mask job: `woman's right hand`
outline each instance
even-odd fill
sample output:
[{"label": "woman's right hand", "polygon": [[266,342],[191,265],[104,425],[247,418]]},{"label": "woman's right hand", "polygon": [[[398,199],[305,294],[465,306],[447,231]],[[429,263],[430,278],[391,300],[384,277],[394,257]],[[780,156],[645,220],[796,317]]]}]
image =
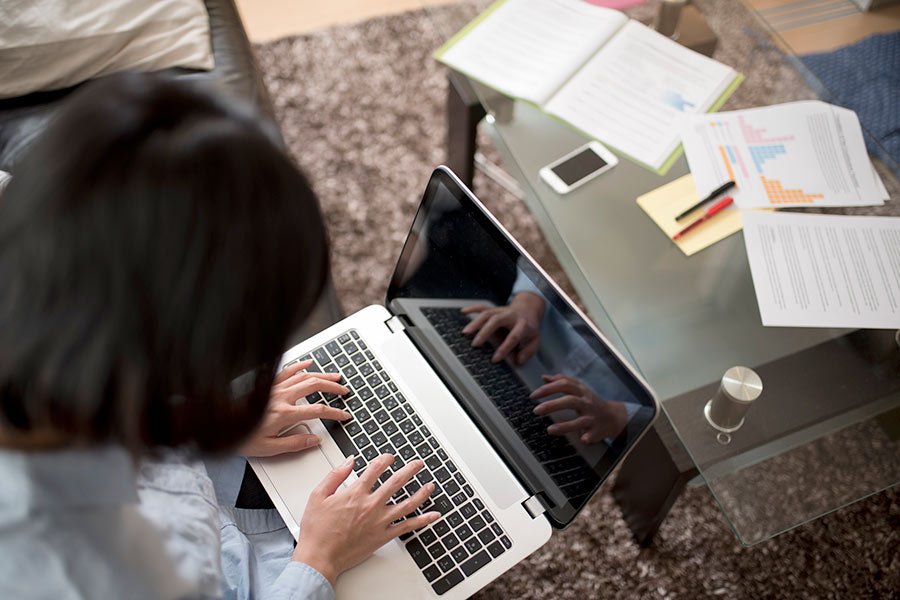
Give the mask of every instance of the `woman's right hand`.
[{"label": "woman's right hand", "polygon": [[306,564],[316,569],[334,585],[338,576],[364,560],[380,547],[395,537],[433,523],[442,515],[438,512],[430,512],[394,523],[402,517],[411,513],[423,503],[433,491],[435,485],[428,483],[400,504],[387,505],[388,500],[424,466],[421,460],[412,461],[399,470],[373,492],[373,485],[395,459],[391,454],[384,454],[374,460],[356,481],[341,491],[336,491],[352,471],[354,460],[353,456],[331,471],[311,494],[300,524],[300,534],[292,559]]}]

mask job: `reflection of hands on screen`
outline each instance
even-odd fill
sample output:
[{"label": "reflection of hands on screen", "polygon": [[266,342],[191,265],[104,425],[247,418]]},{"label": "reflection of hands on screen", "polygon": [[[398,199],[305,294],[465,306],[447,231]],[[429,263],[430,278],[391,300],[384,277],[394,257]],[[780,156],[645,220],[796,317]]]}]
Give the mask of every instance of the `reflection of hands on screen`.
[{"label": "reflection of hands on screen", "polygon": [[557,394],[565,394],[561,397],[543,401],[534,408],[534,413],[538,415],[547,415],[558,411],[567,409],[575,411],[578,416],[573,419],[556,423],[548,427],[548,434],[562,436],[568,433],[577,433],[583,443],[593,444],[617,437],[627,424],[627,411],[624,403],[605,400],[579,381],[566,375],[557,374],[541,376],[546,383],[532,392],[530,397],[536,400]]},{"label": "reflection of hands on screen", "polygon": [[492,355],[492,362],[499,362],[518,349],[514,357],[516,364],[523,364],[536,354],[540,344],[540,325],[545,309],[545,301],[539,295],[526,291],[521,291],[515,295],[510,303],[505,306],[493,307],[482,304],[477,304],[461,309],[464,314],[480,313],[461,332],[466,335],[475,334],[471,345],[476,347],[482,345],[496,332],[504,329],[507,333],[505,338]]}]

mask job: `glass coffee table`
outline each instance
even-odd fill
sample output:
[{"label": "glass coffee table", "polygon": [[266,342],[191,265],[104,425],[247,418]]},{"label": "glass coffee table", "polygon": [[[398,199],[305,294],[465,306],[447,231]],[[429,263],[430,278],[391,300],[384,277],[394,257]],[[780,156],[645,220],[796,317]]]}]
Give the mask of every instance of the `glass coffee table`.
[{"label": "glass coffee table", "polygon": [[[514,102],[451,71],[448,102],[450,166],[471,182],[476,123],[480,120],[500,156],[501,167],[518,181],[524,200],[591,318],[610,340],[631,360],[659,395],[665,414],[620,467],[613,492],[636,539],[647,545],[685,484],[705,481],[742,544],[752,545],[900,482],[900,338],[897,331],[762,327],[741,232],[686,258],[634,201],[639,196],[689,172],[683,155],[663,177],[622,157],[615,168],[563,198],[537,177],[539,168],[586,142],[581,135],[526,103]],[[726,11],[710,2],[696,2],[720,40],[715,58],[743,72],[747,79],[723,108],[727,110],[817,97],[794,66],[770,42],[764,26],[735,2]],[[755,369],[764,387],[739,430],[724,436],[707,422],[703,408],[718,389],[724,372],[737,364]],[[446,41],[490,3],[480,2],[427,7],[435,27]],[[900,186],[891,174],[875,162],[892,198],[879,214],[900,214],[891,204],[900,200]],[[647,23],[649,6],[631,15]]]}]

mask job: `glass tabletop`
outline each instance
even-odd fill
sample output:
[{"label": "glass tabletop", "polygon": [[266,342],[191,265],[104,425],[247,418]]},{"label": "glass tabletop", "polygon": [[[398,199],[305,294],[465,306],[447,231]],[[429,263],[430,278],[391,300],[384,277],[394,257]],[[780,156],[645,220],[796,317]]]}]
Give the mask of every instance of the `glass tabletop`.
[{"label": "glass tabletop", "polygon": [[[484,127],[500,155],[503,167],[520,183],[526,203],[592,319],[655,388],[669,420],[742,543],[748,546],[900,482],[900,341],[895,331],[762,327],[743,239],[740,232],[690,257],[684,256],[635,202],[637,197],[689,172],[683,155],[665,175],[659,176],[620,155],[617,167],[565,196],[558,195],[538,177],[538,169],[586,142],[581,135],[527,103],[512,101],[473,82],[479,100],[488,112]],[[720,39],[715,56],[747,77],[722,111],[818,97],[795,67],[769,40],[764,27],[738,3],[694,2]],[[764,392],[748,412],[742,429],[723,437],[707,423],[702,408],[715,393],[725,371],[737,364],[755,369],[763,380]],[[433,22],[444,40],[450,38],[489,5],[488,1],[428,7]],[[894,202],[900,198],[900,183],[876,160],[877,168]],[[630,15],[646,23],[652,20],[652,5],[644,5]],[[869,211],[841,209],[843,213]]]}]

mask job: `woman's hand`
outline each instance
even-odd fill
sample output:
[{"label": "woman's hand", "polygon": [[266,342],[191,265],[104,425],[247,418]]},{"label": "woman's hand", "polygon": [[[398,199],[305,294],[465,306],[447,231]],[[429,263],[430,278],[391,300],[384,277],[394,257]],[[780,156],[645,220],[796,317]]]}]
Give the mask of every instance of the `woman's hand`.
[{"label": "woman's hand", "polygon": [[517,364],[523,364],[535,355],[540,345],[540,325],[545,308],[545,300],[532,292],[523,291],[516,294],[511,302],[506,306],[494,307],[478,304],[462,308],[463,314],[481,313],[463,328],[462,333],[468,335],[477,332],[472,341],[472,346],[479,346],[486,342],[498,329],[504,329],[508,332],[503,342],[496,348],[491,360],[498,363],[519,347],[514,359]]},{"label": "woman's hand", "polygon": [[627,412],[624,404],[620,402],[606,401],[578,380],[561,374],[542,376],[545,383],[530,394],[531,399],[538,399],[557,394],[566,394],[561,397],[545,401],[537,405],[532,412],[538,415],[545,415],[569,408],[579,414],[576,418],[566,421],[554,423],[547,430],[549,434],[561,436],[571,432],[577,433],[583,443],[594,444],[619,435],[627,424]]},{"label": "woman's hand", "polygon": [[300,523],[300,534],[292,559],[313,567],[328,579],[333,585],[340,574],[360,563],[380,547],[395,537],[433,523],[442,515],[438,512],[430,512],[394,523],[420,506],[434,490],[434,484],[427,483],[413,495],[396,505],[386,505],[391,497],[424,466],[421,460],[412,461],[396,472],[376,490],[372,491],[373,485],[395,459],[391,454],[385,454],[373,460],[357,481],[341,491],[336,491],[349,475],[353,467],[354,457],[348,457],[346,461],[331,471],[312,492]]},{"label": "woman's hand", "polygon": [[302,361],[284,369],[277,375],[262,423],[247,441],[237,450],[240,455],[254,457],[271,456],[288,452],[293,452],[316,446],[320,441],[317,436],[307,433],[302,433],[303,428],[296,428],[296,433],[280,434],[300,422],[316,418],[324,419],[345,420],[350,417],[349,413],[323,404],[295,405],[298,400],[316,392],[322,392],[342,395],[347,393],[348,389],[336,382],[340,379],[340,374],[301,372],[311,365],[313,361]]}]

